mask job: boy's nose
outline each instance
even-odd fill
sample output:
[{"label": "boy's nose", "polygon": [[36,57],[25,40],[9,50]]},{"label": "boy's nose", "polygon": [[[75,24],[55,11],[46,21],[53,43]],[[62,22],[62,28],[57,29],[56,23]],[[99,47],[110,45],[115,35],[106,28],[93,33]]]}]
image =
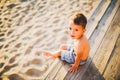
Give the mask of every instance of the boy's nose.
[{"label": "boy's nose", "polygon": [[74,35],[74,31],[72,29],[70,33],[72,35]]}]

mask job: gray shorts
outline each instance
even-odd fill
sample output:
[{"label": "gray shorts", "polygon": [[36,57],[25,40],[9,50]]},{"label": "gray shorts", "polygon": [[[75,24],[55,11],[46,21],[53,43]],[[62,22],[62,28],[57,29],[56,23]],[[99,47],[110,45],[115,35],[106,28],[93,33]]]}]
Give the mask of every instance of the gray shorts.
[{"label": "gray shorts", "polygon": [[[68,45],[67,50],[63,50],[61,54],[61,60],[63,60],[71,64],[74,64],[75,63],[75,59],[76,55],[75,55],[73,46],[69,46]],[[81,60],[80,62],[80,66],[81,65],[85,64],[87,60]]]}]

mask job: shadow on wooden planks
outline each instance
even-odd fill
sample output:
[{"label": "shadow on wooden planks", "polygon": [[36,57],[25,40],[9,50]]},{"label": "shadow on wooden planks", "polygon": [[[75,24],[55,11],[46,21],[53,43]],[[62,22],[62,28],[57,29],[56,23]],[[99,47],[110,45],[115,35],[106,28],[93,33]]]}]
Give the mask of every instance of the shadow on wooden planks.
[{"label": "shadow on wooden planks", "polygon": [[[91,64],[88,68],[85,73],[81,79],[82,80],[105,80],[103,76],[98,70],[98,69],[92,61]],[[79,79],[78,78],[78,80],[79,80]]]},{"label": "shadow on wooden planks", "polygon": [[[87,63],[83,65],[79,66],[79,68],[78,71],[74,72],[74,73],[71,73],[68,71],[68,73],[64,79],[64,80],[105,80],[102,74],[98,71],[98,69],[96,68],[95,64],[93,63],[90,57],[88,58]],[[70,66],[68,66],[69,64],[65,62],[63,62],[65,64],[64,68],[66,68],[66,70],[70,69]],[[82,73],[82,71],[84,71],[84,69],[87,67],[87,69],[84,74],[84,72]],[[89,64],[91,64],[90,66]],[[87,67],[89,65],[89,67]],[[66,65],[67,65],[67,68]],[[91,63],[90,63],[91,62]]]}]

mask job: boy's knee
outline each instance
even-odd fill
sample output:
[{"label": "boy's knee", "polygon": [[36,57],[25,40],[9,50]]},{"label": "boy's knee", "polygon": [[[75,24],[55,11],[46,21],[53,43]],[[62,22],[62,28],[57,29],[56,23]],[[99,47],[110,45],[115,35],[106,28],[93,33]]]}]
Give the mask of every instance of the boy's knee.
[{"label": "boy's knee", "polygon": [[59,49],[62,50],[67,50],[67,46],[64,44],[62,45],[61,45]]}]

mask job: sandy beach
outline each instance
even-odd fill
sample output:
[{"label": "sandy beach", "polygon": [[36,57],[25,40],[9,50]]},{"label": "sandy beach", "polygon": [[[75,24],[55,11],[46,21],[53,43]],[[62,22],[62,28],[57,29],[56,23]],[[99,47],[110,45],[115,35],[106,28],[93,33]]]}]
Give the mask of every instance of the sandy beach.
[{"label": "sandy beach", "polygon": [[87,17],[89,17],[92,10],[98,2],[97,0],[83,0],[85,1],[79,0],[28,0],[30,1],[24,0],[9,0],[7,1],[3,0],[1,1],[0,2],[0,79],[7,80],[39,80],[40,77],[46,72],[53,60],[49,60],[41,54],[43,53],[43,52],[48,50],[53,52],[57,50],[61,44],[67,44],[71,43],[71,40],[69,36],[68,30],[69,22],[69,18],[74,12],[79,11],[83,12]]}]

